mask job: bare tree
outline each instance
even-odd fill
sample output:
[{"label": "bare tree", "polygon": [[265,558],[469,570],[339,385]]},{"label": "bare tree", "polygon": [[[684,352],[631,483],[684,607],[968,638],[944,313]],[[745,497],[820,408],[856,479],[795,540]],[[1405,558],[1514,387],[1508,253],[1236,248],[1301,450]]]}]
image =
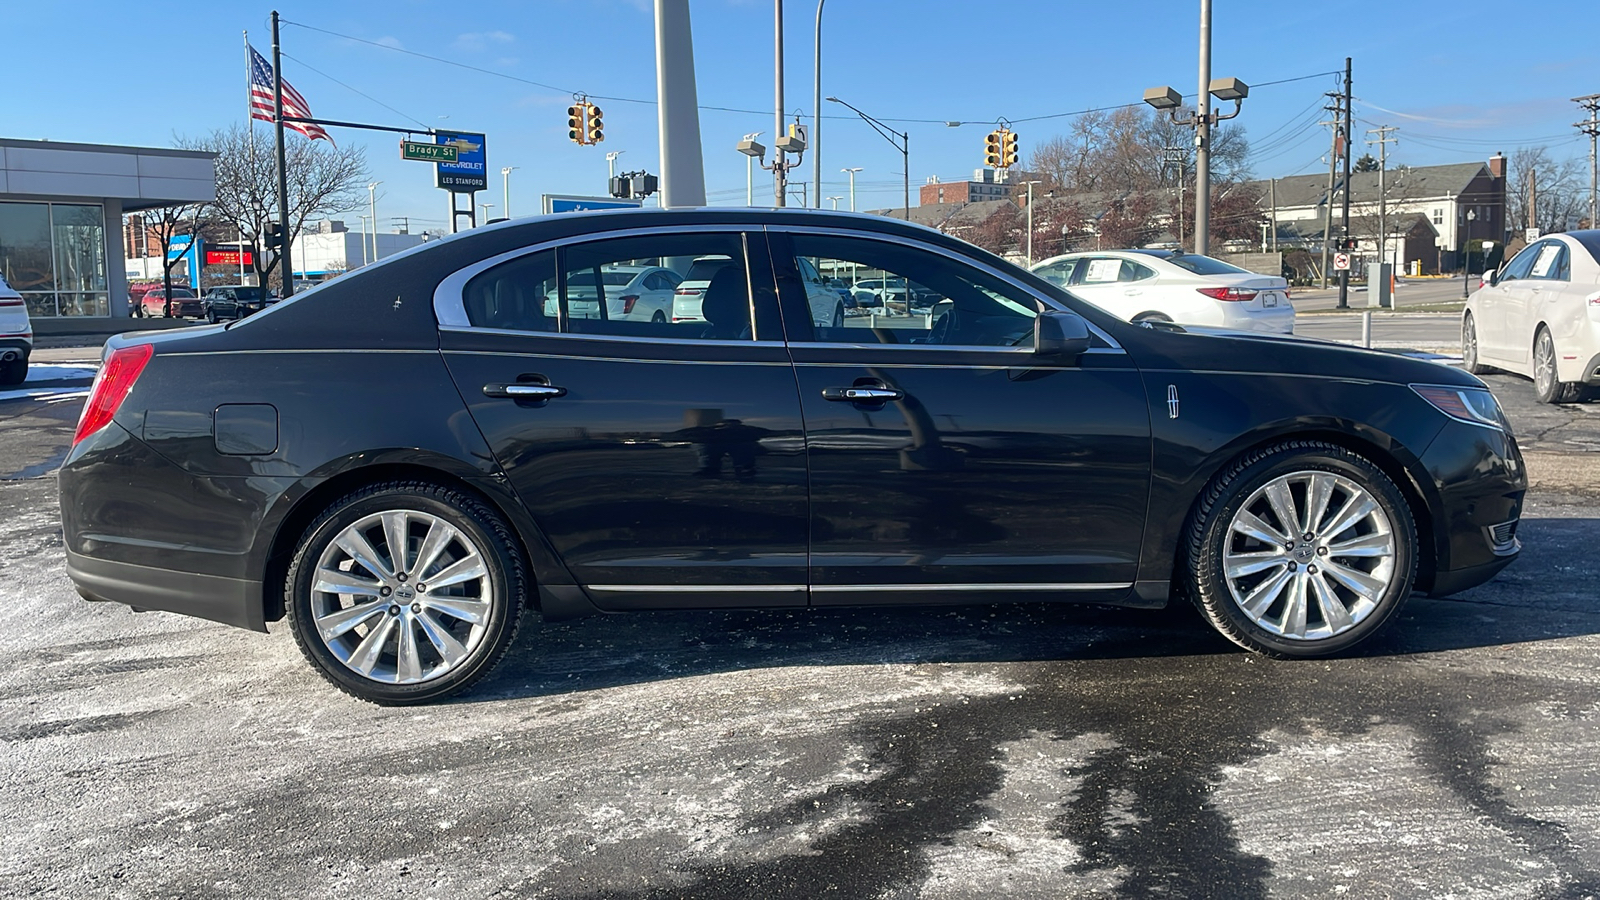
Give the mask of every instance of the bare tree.
[{"label": "bare tree", "polygon": [[[208,219],[210,204],[202,202],[157,208],[136,214],[141,217],[141,226],[159,239],[162,257],[164,297],[163,314],[167,317],[172,317],[172,271],[178,265],[200,250],[200,241],[215,229],[215,223]],[[169,252],[174,238],[182,235],[188,235],[190,239],[184,252],[175,256]],[[200,285],[191,286],[198,296]]]},{"label": "bare tree", "polygon": [[[247,127],[236,123],[202,137],[179,140],[179,147],[216,153],[217,200],[215,206],[220,216],[235,227],[241,241],[256,245],[253,265],[260,284],[267,284],[267,273],[273,270],[281,256],[280,247],[269,245],[269,226],[278,219],[276,162],[273,141],[267,134],[253,135]],[[292,132],[286,135],[286,167],[289,202],[288,238],[291,243],[301,235],[308,221],[358,209],[364,204],[363,187],[369,179],[363,148],[324,146]]]},{"label": "bare tree", "polygon": [[1518,233],[1530,224],[1528,214],[1530,181],[1536,181],[1535,213],[1532,224],[1542,233],[1562,232],[1587,209],[1587,176],[1585,162],[1573,157],[1558,161],[1551,156],[1546,146],[1516,149],[1509,158],[1506,183],[1507,226]]}]

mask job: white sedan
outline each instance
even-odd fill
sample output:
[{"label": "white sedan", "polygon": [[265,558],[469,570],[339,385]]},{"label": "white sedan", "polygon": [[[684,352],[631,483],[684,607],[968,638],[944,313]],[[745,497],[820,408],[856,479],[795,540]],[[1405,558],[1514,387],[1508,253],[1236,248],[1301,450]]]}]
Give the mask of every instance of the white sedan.
[{"label": "white sedan", "polygon": [[1487,272],[1466,305],[1462,320],[1462,351],[1464,368],[1476,375],[1497,368],[1533,379],[1538,399],[1549,404],[1582,400],[1586,388],[1600,388],[1600,229],[1545,236],[1527,246],[1500,269]]},{"label": "white sedan", "polygon": [[33,332],[26,303],[23,297],[9,286],[4,278],[0,276],[0,385],[20,384],[26,380],[33,343]]},{"label": "white sedan", "polygon": [[1114,315],[1130,322],[1150,321],[1222,327],[1237,330],[1292,334],[1295,315],[1289,300],[1287,281],[1281,277],[1260,275],[1210,257],[1170,250],[1119,250],[1069,253],[1039,262],[1030,271]]},{"label": "white sedan", "polygon": [[[601,268],[598,274],[606,301],[606,318],[613,320],[627,320],[666,323],[672,315],[674,291],[682,280],[672,269],[656,266],[607,265]],[[571,318],[600,318],[596,273],[592,270],[579,270],[567,274],[568,313]],[[546,315],[555,316],[556,294],[552,291],[546,295]]]}]

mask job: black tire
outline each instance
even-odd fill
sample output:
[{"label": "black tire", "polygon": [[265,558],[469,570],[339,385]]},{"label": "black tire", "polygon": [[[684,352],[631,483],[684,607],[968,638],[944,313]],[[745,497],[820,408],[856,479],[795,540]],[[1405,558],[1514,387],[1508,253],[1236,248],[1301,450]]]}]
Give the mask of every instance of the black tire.
[{"label": "black tire", "polygon": [[1483,365],[1479,362],[1478,345],[1474,318],[1471,313],[1466,313],[1463,318],[1461,344],[1463,364],[1465,371],[1475,375],[1487,374],[1491,371],[1490,367]]},{"label": "black tire", "polygon": [[215,312],[209,309],[206,314],[206,319],[209,324],[217,324],[219,320]]},{"label": "black tire", "polygon": [[0,363],[0,385],[15,385],[23,383],[26,379],[29,363],[27,357],[7,362]]},{"label": "black tire", "polygon": [[[303,654],[323,676],[341,690],[357,698],[382,705],[410,705],[437,701],[470,687],[494,668],[514,640],[529,587],[523,555],[510,527],[498,513],[472,494],[425,482],[401,480],[362,488],[334,502],[307,528],[288,571],[284,590],[288,623]],[[379,515],[404,513],[407,553],[400,568],[417,563],[429,531],[440,521],[456,531],[421,572],[379,572],[394,561],[388,554],[387,519],[376,525],[363,525]],[[312,589],[320,573],[344,574],[364,583],[384,584],[384,594],[362,602],[359,596]],[[452,586],[448,595],[422,581],[470,557],[475,550],[484,575]],[[373,566],[363,566],[334,542],[351,530],[374,536],[368,542],[377,558]],[[315,619],[359,607],[373,610],[364,615],[344,617],[350,623],[343,632],[324,639]],[[410,655],[416,675],[408,684],[403,676],[400,649],[409,638],[415,648]],[[463,609],[482,618],[478,623],[454,614]],[[347,560],[321,569],[327,558],[341,555]],[[374,650],[363,658],[360,650],[370,637]],[[461,651],[454,663],[447,658],[447,647]],[[369,661],[370,675],[357,670],[362,659]],[[443,630],[450,638],[434,637]]]},{"label": "black tire", "polygon": [[[1195,507],[1186,536],[1186,556],[1178,570],[1181,584],[1213,627],[1235,644],[1273,658],[1314,658],[1341,652],[1380,631],[1402,607],[1412,591],[1418,557],[1415,521],[1407,500],[1391,479],[1372,462],[1342,447],[1319,441],[1290,441],[1246,454],[1212,479]],[[1294,535],[1282,551],[1234,528],[1245,506],[1269,502],[1259,495],[1275,482],[1289,488],[1292,502],[1305,505],[1310,481],[1295,495],[1292,480],[1330,474],[1326,511],[1312,527],[1340,529],[1304,542],[1304,534]],[[1235,561],[1259,550],[1281,555],[1285,563],[1227,581],[1224,554],[1236,553]],[[1345,501],[1358,500],[1358,491],[1373,499],[1381,517],[1370,513],[1341,528],[1337,520]],[[1329,551],[1328,546],[1350,546],[1352,541],[1386,542],[1391,553],[1369,559]],[[1340,622],[1325,612],[1319,587],[1326,588],[1349,622]],[[1298,590],[1304,599],[1299,638],[1292,635],[1293,600]],[[1356,571],[1374,597],[1365,598],[1341,580]],[[1282,530],[1278,515],[1262,512],[1260,522]],[[1265,604],[1253,616],[1244,605],[1259,594]],[[1287,580],[1275,593],[1264,585],[1282,575]],[[1263,572],[1263,577],[1252,585],[1246,580]]]},{"label": "black tire", "polygon": [[1556,352],[1551,334],[1546,326],[1540,325],[1536,333],[1533,350],[1535,398],[1541,403],[1552,404],[1577,402],[1583,394],[1583,385],[1578,383],[1560,382],[1556,365]]},{"label": "black tire", "polygon": [[1145,322],[1172,323],[1173,321],[1169,316],[1155,311],[1146,311],[1135,316],[1131,321],[1135,324],[1139,324]]},{"label": "black tire", "polygon": [[665,324],[667,321],[664,311],[658,310],[652,315],[651,322],[654,324]]}]

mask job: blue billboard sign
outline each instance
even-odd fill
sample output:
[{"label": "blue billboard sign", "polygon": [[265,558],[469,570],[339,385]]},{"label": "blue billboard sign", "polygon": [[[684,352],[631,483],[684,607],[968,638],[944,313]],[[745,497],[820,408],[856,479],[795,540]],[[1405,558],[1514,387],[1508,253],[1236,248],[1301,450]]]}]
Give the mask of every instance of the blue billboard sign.
[{"label": "blue billboard sign", "polygon": [[435,132],[435,144],[451,144],[457,148],[457,160],[452,163],[436,163],[436,186],[454,192],[473,192],[487,189],[487,177],[485,135],[475,133]]},{"label": "blue billboard sign", "polygon": [[565,195],[542,195],[544,213],[548,214],[592,210],[640,208],[643,200]]},{"label": "blue billboard sign", "polygon": [[175,235],[168,238],[167,257],[169,261],[181,258],[187,255],[190,285],[197,288],[200,283],[201,255],[204,241],[196,241],[192,235]]}]

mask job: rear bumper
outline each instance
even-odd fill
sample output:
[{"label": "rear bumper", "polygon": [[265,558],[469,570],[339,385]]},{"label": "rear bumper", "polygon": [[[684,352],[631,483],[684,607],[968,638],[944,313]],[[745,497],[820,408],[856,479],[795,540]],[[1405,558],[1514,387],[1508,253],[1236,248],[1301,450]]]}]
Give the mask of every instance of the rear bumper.
[{"label": "rear bumper", "polygon": [[1294,308],[1287,301],[1283,301],[1276,307],[1259,309],[1237,308],[1229,308],[1230,304],[1218,304],[1224,307],[1223,326],[1234,330],[1284,334],[1292,334],[1295,320]]},{"label": "rear bumper", "polygon": [[22,359],[27,359],[31,354],[32,342],[25,338],[16,337],[14,338],[0,338],[0,359],[4,359],[10,351],[18,353]]},{"label": "rear bumper", "polygon": [[67,573],[86,600],[120,602],[141,611],[154,610],[171,611],[266,633],[260,582],[158,568],[85,556],[67,549]]}]

